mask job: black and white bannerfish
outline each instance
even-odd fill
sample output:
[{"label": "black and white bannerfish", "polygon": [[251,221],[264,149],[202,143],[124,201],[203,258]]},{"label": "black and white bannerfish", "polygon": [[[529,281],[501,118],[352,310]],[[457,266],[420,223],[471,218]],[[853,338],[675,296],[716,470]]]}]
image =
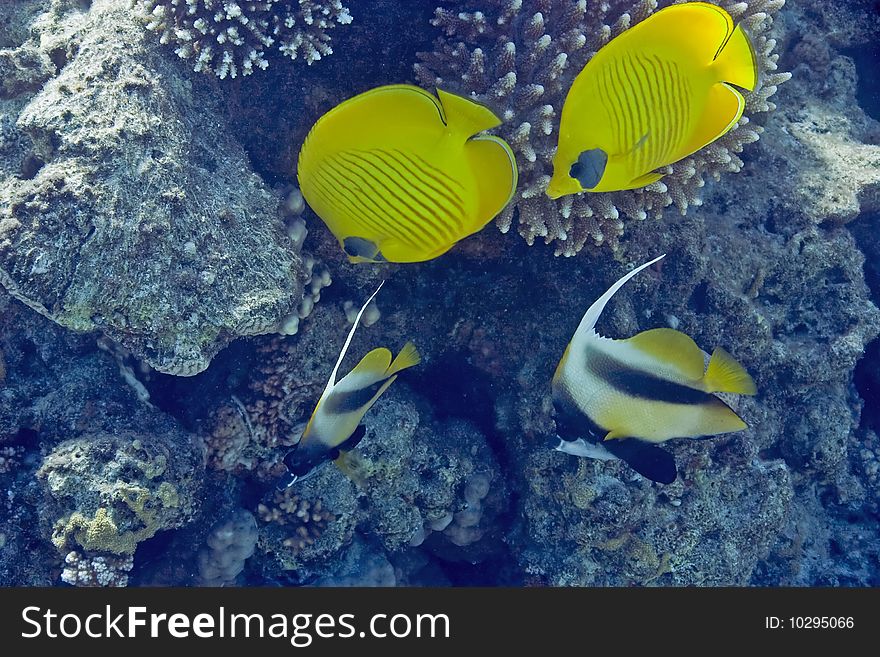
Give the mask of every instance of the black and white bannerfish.
[{"label": "black and white bannerfish", "polygon": [[673,438],[711,436],[745,429],[748,425],[718,396],[725,393],[753,396],[758,391],[750,375],[724,349],[716,348],[710,358],[688,335],[669,328],[647,330],[627,339],[618,340],[601,337],[594,328],[609,299],[629,280],[644,269],[662,259],[662,255],[624,275],[587,310],[555,371],[552,387],[558,434],[554,449],[574,455],[603,459],[621,458],[637,472],[654,481],[667,484],[676,479],[676,466],[673,455],[657,445]]},{"label": "black and white bannerfish", "polygon": [[361,308],[348,335],[328,382],[297,445],[283,460],[289,471],[277,484],[277,489],[284,490],[313,471],[315,467],[326,461],[333,461],[339,463],[339,459],[354,448],[364,435],[365,429],[360,423],[366,413],[395,380],[400,372],[419,363],[420,355],[412,342],[407,342],[392,362],[392,353],[385,347],[373,349],[343,378],[336,382],[337,373],[349,347],[364,311],[382,287],[384,281]]}]

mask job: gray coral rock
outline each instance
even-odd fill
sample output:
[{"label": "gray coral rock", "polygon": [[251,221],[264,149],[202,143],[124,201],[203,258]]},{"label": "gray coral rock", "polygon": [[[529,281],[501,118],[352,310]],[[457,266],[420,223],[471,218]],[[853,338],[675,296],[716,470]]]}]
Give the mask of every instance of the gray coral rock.
[{"label": "gray coral rock", "polygon": [[[244,153],[235,142],[215,100],[210,81],[184,71],[163,55],[131,14],[126,0],[96,0],[87,11],[56,3],[32,25],[33,36],[9,51],[0,51],[0,67],[16,66],[17,77],[0,91],[0,283],[18,299],[63,326],[80,331],[99,329],[160,371],[188,376],[206,368],[213,356],[234,337],[270,332],[299,301],[302,290],[301,260],[278,220],[278,201],[251,170]],[[54,75],[35,96],[28,91],[50,74]]]}]

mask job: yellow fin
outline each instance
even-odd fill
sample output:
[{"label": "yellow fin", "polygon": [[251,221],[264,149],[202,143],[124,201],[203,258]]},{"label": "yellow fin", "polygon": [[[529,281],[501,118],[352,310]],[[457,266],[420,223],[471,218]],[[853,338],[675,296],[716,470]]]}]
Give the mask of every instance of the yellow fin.
[{"label": "yellow fin", "polygon": [[627,189],[635,189],[647,186],[663,178],[665,174],[661,173],[649,172],[638,177],[632,180],[627,187]]},{"label": "yellow fin", "polygon": [[361,360],[349,373],[345,378],[350,378],[353,374],[357,377],[369,375],[375,380],[383,379],[390,365],[392,353],[386,348],[383,347],[374,349],[365,355]]},{"label": "yellow fin", "polygon": [[703,353],[692,339],[684,333],[668,328],[658,328],[642,332],[624,341],[637,349],[658,359],[680,371],[685,377],[694,381],[698,381],[704,376],[705,364]]},{"label": "yellow fin", "polygon": [[706,107],[688,141],[683,142],[670,158],[673,162],[681,159],[699,150],[728,132],[739,120],[742,115],[745,105],[745,99],[739,91],[722,82],[714,85],[710,88]]},{"label": "yellow fin", "polygon": [[713,352],[704,377],[705,388],[707,392],[723,392],[747,395],[755,395],[757,391],[756,385],[751,377],[739,363],[727,352],[719,347]]},{"label": "yellow fin", "polygon": [[610,430],[606,435],[603,440],[605,441],[617,439],[621,439],[629,437],[627,434],[614,430]]},{"label": "yellow fin", "polygon": [[390,376],[405,369],[416,365],[421,362],[421,357],[415,345],[411,342],[407,342],[398,354],[385,372],[386,376]]},{"label": "yellow fin", "polygon": [[480,132],[501,125],[501,120],[488,108],[474,100],[470,99],[438,89],[437,93],[444,111],[446,122],[450,129],[464,133],[466,137],[470,137]]},{"label": "yellow fin", "polygon": [[727,42],[718,54],[713,65],[720,81],[726,82],[753,91],[758,83],[758,72],[756,59],[753,47],[741,24],[736,28]]},{"label": "yellow fin", "polygon": [[490,135],[482,135],[472,138],[465,146],[464,151],[470,165],[470,169],[479,179],[479,209],[473,219],[472,227],[478,229],[482,227],[504,209],[515,193],[518,180],[518,172],[515,157],[510,147],[503,139]]}]

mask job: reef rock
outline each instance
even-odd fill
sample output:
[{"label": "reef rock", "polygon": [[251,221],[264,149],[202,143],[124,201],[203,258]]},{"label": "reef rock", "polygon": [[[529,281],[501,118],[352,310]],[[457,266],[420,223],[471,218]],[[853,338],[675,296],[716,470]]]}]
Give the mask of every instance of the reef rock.
[{"label": "reef rock", "polygon": [[14,72],[0,89],[0,282],[16,298],[65,327],[80,331],[99,329],[160,371],[188,375],[205,369],[213,356],[235,336],[271,332],[301,299],[303,274],[296,247],[282,230],[277,200],[253,172],[220,111],[213,82],[188,70],[165,52],[134,18],[126,0],[96,0],[92,3],[48,2],[27,33],[10,30],[8,47],[0,52],[0,70]]}]

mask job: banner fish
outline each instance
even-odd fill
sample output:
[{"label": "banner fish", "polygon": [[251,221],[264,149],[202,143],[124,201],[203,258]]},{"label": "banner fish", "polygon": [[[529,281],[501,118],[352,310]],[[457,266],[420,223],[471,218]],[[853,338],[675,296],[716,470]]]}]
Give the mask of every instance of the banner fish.
[{"label": "banner fish", "polygon": [[346,452],[351,451],[364,436],[365,430],[360,423],[365,414],[396,379],[400,371],[418,364],[421,358],[413,343],[407,342],[392,362],[390,350],[383,348],[378,348],[371,351],[343,378],[336,382],[337,373],[365,310],[381,288],[381,286],[372,294],[360,310],[348,335],[328,382],[296,447],[285,456],[284,462],[289,472],[276,486],[283,491],[308,474],[318,465],[328,460],[338,461]]},{"label": "banner fish", "polygon": [[725,350],[716,348],[710,359],[688,335],[672,329],[661,328],[644,331],[628,339],[618,340],[601,337],[594,328],[607,302],[633,276],[665,256],[661,256],[636,268],[621,278],[587,310],[555,371],[552,387],[559,437],[555,449],[572,454],[597,458],[620,458],[645,477],[661,483],[670,483],[676,479],[676,468],[673,456],[656,445],[672,438],[710,436],[746,429],[747,425],[716,393],[754,395],[757,391],[752,378]]},{"label": "banner fish", "polygon": [[666,7],[612,39],[589,61],[575,79],[563,105],[554,171],[546,192],[550,199],[585,191],[602,192],[641,188],[662,178],[655,170],[685,158],[725,134],[740,120],[745,104],[744,96],[735,86],[752,91],[759,80],[754,49],[741,25],[734,26],[731,16],[723,8],[703,2],[693,2]]},{"label": "banner fish", "polygon": [[298,180],[305,200],[331,230],[352,262],[418,262],[432,259],[448,251],[456,242],[480,230],[508,204],[517,186],[517,167],[510,146],[499,137],[480,133],[502,123],[489,109],[473,101],[438,89],[438,97],[413,85],[392,85],[375,88],[345,101],[321,117],[312,128],[301,149],[298,164]]}]

